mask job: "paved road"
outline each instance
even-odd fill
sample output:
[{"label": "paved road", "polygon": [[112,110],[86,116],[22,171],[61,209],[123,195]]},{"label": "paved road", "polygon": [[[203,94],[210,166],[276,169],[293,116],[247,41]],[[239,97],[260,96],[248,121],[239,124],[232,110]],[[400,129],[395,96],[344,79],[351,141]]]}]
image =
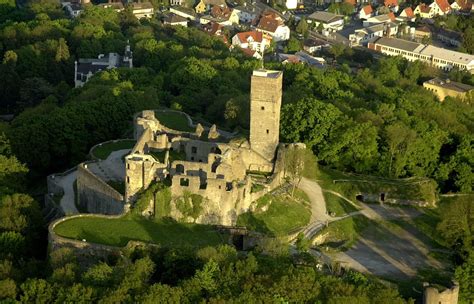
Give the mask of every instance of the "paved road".
[{"label": "paved road", "polygon": [[64,190],[64,194],[60,201],[60,205],[63,211],[66,215],[79,213],[75,205],[75,202],[73,185],[77,175],[77,170],[74,171],[65,176],[61,177],[56,176],[57,182]]}]

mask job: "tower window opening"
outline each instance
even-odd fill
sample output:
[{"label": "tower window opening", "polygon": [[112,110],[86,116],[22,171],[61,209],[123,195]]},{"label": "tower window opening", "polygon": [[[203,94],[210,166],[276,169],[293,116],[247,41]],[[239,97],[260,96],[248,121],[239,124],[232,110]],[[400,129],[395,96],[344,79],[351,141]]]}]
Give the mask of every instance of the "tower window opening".
[{"label": "tower window opening", "polygon": [[263,106],[261,106],[261,110],[265,110],[265,107]]},{"label": "tower window opening", "polygon": [[266,133],[269,134],[269,129],[268,130],[267,128]]}]

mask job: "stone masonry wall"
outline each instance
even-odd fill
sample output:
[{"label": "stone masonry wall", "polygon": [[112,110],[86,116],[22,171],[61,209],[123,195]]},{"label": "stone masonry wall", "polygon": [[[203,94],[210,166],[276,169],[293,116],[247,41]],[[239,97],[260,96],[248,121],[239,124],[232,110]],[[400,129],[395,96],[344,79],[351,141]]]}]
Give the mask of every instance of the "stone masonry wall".
[{"label": "stone masonry wall", "polygon": [[251,80],[250,109],[250,143],[251,149],[260,154],[266,159],[272,161],[275,155],[275,150],[279,142],[279,134],[280,112],[282,93],[282,72],[278,71],[258,70],[253,72]]},{"label": "stone masonry wall", "polygon": [[124,196],[114,189],[104,181],[87,169],[87,164],[80,164],[77,168],[77,185],[78,205],[91,213],[110,214],[108,215],[120,214],[124,212],[125,203],[124,202]]}]

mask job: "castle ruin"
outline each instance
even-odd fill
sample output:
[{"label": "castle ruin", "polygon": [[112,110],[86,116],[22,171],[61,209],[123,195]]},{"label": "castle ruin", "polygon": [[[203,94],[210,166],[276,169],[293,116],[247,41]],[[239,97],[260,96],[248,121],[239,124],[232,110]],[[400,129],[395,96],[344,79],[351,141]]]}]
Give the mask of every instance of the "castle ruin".
[{"label": "castle ruin", "polygon": [[[251,203],[283,183],[282,152],[284,145],[279,144],[279,130],[283,72],[262,69],[253,71],[251,78],[250,111],[250,140],[234,137],[230,134],[218,130],[215,125],[207,129],[197,124],[194,132],[177,131],[164,126],[155,116],[155,111],[143,111],[134,117],[134,136],[136,143],[129,154],[125,156],[125,172],[124,176],[125,192],[122,201],[118,201],[119,196],[115,195],[113,199],[100,201],[118,205],[118,209],[127,210],[126,206],[132,206],[143,190],[147,189],[153,182],[170,182],[171,195],[175,201],[187,194],[198,194],[205,200],[202,214],[194,221],[204,223],[235,225],[238,215],[249,210]],[[82,189],[81,174],[84,170],[78,170],[78,191],[81,204],[87,206],[94,206],[93,210],[114,210],[115,215],[117,208],[97,206],[102,202],[87,202],[101,196],[90,194],[91,188]],[[174,208],[171,216],[180,220],[191,221]],[[152,215],[154,207],[150,205],[146,212]],[[252,191],[255,184],[259,185],[260,191]],[[108,191],[101,191],[107,196]],[[80,168],[87,169],[87,165]]]},{"label": "castle ruin", "polygon": [[171,190],[173,198],[183,196],[186,192],[202,196],[206,201],[205,211],[199,222],[224,224],[228,225],[235,224],[238,214],[247,211],[252,201],[256,200],[261,194],[252,193],[253,177],[248,173],[255,172],[271,174],[267,188],[272,189],[281,184],[281,174],[277,167],[277,155],[279,140],[279,123],[282,92],[282,71],[257,70],[253,72],[251,84],[250,117],[250,143],[245,139],[229,138],[218,132],[214,125],[207,132],[198,124],[194,133],[175,131],[164,126],[156,119],[153,111],[144,111],[135,117],[135,130],[134,135],[137,142],[130,154],[126,156],[125,201],[132,204],[140,191],[147,188],[153,181],[162,181],[167,178],[171,180]]}]

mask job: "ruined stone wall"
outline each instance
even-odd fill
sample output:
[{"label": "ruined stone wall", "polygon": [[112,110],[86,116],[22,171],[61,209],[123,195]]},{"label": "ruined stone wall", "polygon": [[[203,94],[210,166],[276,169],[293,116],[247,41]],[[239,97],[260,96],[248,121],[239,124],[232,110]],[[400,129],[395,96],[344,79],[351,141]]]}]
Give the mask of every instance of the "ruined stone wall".
[{"label": "ruined stone wall", "polygon": [[263,156],[266,160],[271,161],[275,156],[275,150],[279,142],[280,111],[282,95],[282,72],[278,71],[258,70],[253,72],[251,80],[250,107],[250,145],[252,150]]},{"label": "ruined stone wall", "polygon": [[124,197],[104,181],[87,169],[87,164],[80,164],[77,168],[77,185],[78,205],[91,213],[110,214],[119,214],[123,213],[125,208]]},{"label": "ruined stone wall", "polygon": [[143,189],[146,189],[152,182],[158,178],[163,178],[166,170],[167,170],[167,165],[159,162],[149,155],[144,155],[135,154],[125,157],[125,168],[126,172],[125,181],[125,199],[127,203],[135,200],[137,193]]},{"label": "ruined stone wall", "polygon": [[457,304],[458,302],[459,289],[459,285],[455,284],[452,288],[447,289],[441,292],[439,292],[437,288],[431,286],[430,287],[428,283],[424,283],[425,286],[423,298],[423,304]]}]

